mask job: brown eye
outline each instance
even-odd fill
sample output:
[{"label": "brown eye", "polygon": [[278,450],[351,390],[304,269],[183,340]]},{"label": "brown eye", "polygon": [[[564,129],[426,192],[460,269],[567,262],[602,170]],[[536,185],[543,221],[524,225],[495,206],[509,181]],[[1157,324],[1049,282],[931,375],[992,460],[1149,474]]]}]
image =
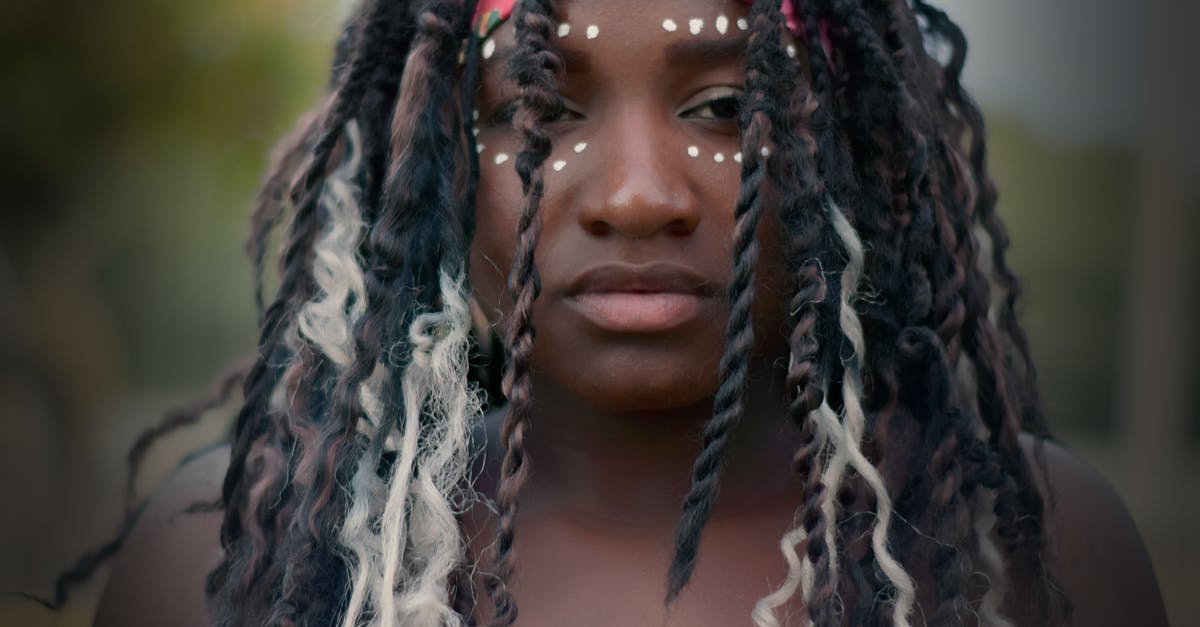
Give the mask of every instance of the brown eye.
[{"label": "brown eye", "polygon": [[724,120],[736,120],[740,110],[740,103],[739,98],[732,96],[726,96],[710,100],[702,105],[689,110],[684,115],[711,119]]},{"label": "brown eye", "polygon": [[[487,118],[488,123],[494,126],[510,125],[516,112],[519,107],[519,102],[515,100],[509,102],[493,111],[491,115]],[[578,120],[583,118],[583,115],[564,105],[556,114],[549,114],[542,117],[540,121],[543,123],[549,123]]]},{"label": "brown eye", "polygon": [[680,115],[686,117],[719,121],[736,121],[740,112],[740,106],[741,90],[730,86],[720,86],[704,90],[691,99],[692,106],[686,106]]}]

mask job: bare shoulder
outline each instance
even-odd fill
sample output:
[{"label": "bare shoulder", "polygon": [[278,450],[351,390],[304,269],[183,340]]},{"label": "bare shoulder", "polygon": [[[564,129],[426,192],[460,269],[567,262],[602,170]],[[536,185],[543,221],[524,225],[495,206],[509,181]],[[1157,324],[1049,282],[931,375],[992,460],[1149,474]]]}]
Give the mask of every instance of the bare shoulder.
[{"label": "bare shoulder", "polygon": [[1059,445],[1022,435],[1022,445],[1030,455],[1044,459],[1054,501],[1047,500],[1047,530],[1054,553],[1054,570],[1074,605],[1072,624],[1093,626],[1118,625],[1140,625],[1154,627],[1167,625],[1165,609],[1148,552],[1128,510],[1109,482],[1096,470]]},{"label": "bare shoulder", "polygon": [[151,499],[115,560],[95,618],[95,627],[131,627],[158,625],[196,626],[209,624],[205,610],[204,583],[207,574],[220,558],[219,530],[222,516],[220,512],[186,513],[186,509],[196,502],[211,502],[219,496],[229,457],[229,447],[222,446],[201,454],[183,464]]}]

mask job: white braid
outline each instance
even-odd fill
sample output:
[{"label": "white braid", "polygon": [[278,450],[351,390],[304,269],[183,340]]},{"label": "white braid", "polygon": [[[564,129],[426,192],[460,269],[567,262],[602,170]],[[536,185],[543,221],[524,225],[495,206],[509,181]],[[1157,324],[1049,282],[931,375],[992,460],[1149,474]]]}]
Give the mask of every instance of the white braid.
[{"label": "white braid", "polygon": [[[479,394],[469,385],[467,357],[471,320],[464,274],[442,271],[440,277],[443,310],[440,314],[421,316],[414,325],[414,333],[439,336],[428,356],[424,381],[431,419],[429,432],[422,435],[417,462],[417,477],[413,486],[410,533],[412,560],[418,569],[412,584],[398,600],[399,625],[459,625],[463,620],[449,605],[446,583],[464,557],[465,549],[457,522],[455,505],[470,502],[466,481],[472,428],[482,417]],[[429,325],[425,329],[415,328],[421,323]]]},{"label": "white braid", "polygon": [[861,241],[840,208],[830,200],[827,208],[831,223],[849,257],[843,280],[841,316],[839,321],[843,333],[851,345],[854,351],[847,361],[843,382],[843,421],[845,425],[845,446],[838,450],[848,455],[850,465],[857,471],[874,493],[876,498],[876,520],[872,532],[872,546],[876,562],[895,590],[893,624],[899,627],[908,627],[910,614],[915,604],[915,582],[891,553],[887,545],[887,539],[892,513],[892,504],[881,476],[876,468],[863,455],[860,445],[865,425],[865,415],[861,405],[862,387],[861,374],[865,358],[865,347],[861,324],[850,300],[863,269],[864,255]]},{"label": "white braid", "polygon": [[[346,124],[343,163],[327,177],[318,203],[327,220],[326,230],[314,246],[313,276],[317,287],[317,296],[301,308],[297,320],[297,331],[329,359],[339,372],[350,366],[355,357],[352,329],[365,312],[367,304],[364,274],[358,250],[365,227],[354,177],[361,167],[361,133],[355,121]],[[378,536],[370,531],[374,521],[378,520],[384,485],[375,472],[379,461],[361,459],[351,486],[351,497],[346,519],[338,538],[346,548],[353,581],[345,625],[356,625],[365,601],[366,583],[379,572],[381,551]],[[383,410],[378,391],[382,388],[386,374],[383,368],[377,367],[370,378],[360,387],[360,401],[364,414],[359,421],[359,431],[370,437],[383,421]]]},{"label": "white braid", "polygon": [[[876,496],[876,519],[872,532],[872,546],[877,562],[894,589],[894,625],[908,627],[910,614],[915,603],[915,583],[887,548],[887,538],[892,512],[891,501],[878,470],[865,458],[860,447],[866,422],[861,403],[862,389],[861,372],[865,358],[865,340],[860,320],[854,307],[854,301],[864,267],[864,255],[862,243],[843,213],[831,199],[827,199],[826,208],[830,222],[842,243],[847,259],[841,281],[839,326],[852,351],[845,363],[842,392],[844,406],[841,420],[827,403],[822,403],[816,413],[818,432],[829,441],[829,458],[821,479],[828,497],[821,504],[823,514],[830,522],[838,519],[836,495],[845,477],[847,468],[854,467]],[[811,600],[814,581],[813,567],[808,558],[797,555],[796,546],[808,538],[806,531],[798,524],[781,538],[781,550],[788,565],[788,576],[780,587],[757,603],[752,613],[753,621],[760,627],[776,627],[780,624],[774,610],[787,602],[799,588],[806,604]],[[827,527],[824,541],[830,557],[831,575],[837,580],[840,562],[835,522]]]}]

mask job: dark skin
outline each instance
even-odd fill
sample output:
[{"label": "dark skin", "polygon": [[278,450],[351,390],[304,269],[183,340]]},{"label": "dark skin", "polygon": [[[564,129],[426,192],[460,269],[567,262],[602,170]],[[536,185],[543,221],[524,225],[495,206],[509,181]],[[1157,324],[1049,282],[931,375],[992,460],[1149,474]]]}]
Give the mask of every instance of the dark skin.
[{"label": "dark skin", "polygon": [[[565,3],[562,21],[572,25],[572,33],[558,42],[569,60],[562,92],[569,112],[547,125],[556,147],[547,163],[542,237],[536,254],[543,290],[535,309],[535,408],[527,446],[534,472],[523,490],[516,534],[517,577],[510,583],[520,609],[519,625],[748,625],[750,610],[785,574],[778,539],[792,523],[801,481],[787,472],[796,442],[783,417],[784,319],[788,279],[775,223],[767,217],[760,228],[754,321],[757,348],[745,414],[730,452],[719,503],[706,530],[693,581],[667,613],[661,605],[672,536],[698,445],[698,429],[711,413],[727,311],[721,291],[728,277],[734,200],[739,184],[737,126],[729,117],[728,99],[741,93],[743,35],[732,20],[747,13],[744,3],[680,0],[655,3],[610,0]],[[1075,606],[1075,625],[1164,625],[1164,611],[1148,557],[1128,514],[1106,482],[1059,447],[1046,445],[1051,487],[1059,497],[1047,527],[1059,560],[1053,565]],[[96,625],[204,625],[203,576],[219,559],[218,514],[171,515],[195,500],[215,498],[229,455],[223,447],[190,463],[161,491],[119,557],[96,620]],[[516,155],[521,145],[501,113],[515,93],[504,77],[505,51],[513,45],[511,22],[495,33],[496,52],[485,64],[479,107],[482,174],[471,273],[476,296],[494,324],[501,325],[511,306],[504,282],[512,258],[521,192],[511,161],[497,166],[496,154]],[[589,314],[573,287],[583,272],[608,262],[637,267],[666,263],[688,270],[698,283],[694,314],[650,329],[614,326]],[[467,520],[477,554],[486,550],[495,531],[482,511]],[[678,42],[741,40],[738,47],[668,51]],[[1009,595],[1005,613],[1021,625],[1037,625],[1015,595]],[[712,27],[721,12],[732,19],[724,36]],[[488,459],[499,459],[494,414]],[[704,18],[705,28],[698,36],[687,31],[690,18]],[[933,583],[917,572],[918,589],[930,590]],[[795,616],[801,609],[798,600],[779,614]],[[493,468],[477,488],[489,494]],[[1018,590],[1031,574],[1013,571]],[[673,34],[661,26],[667,17],[679,25]],[[600,35],[587,39],[586,26],[598,25]]]}]

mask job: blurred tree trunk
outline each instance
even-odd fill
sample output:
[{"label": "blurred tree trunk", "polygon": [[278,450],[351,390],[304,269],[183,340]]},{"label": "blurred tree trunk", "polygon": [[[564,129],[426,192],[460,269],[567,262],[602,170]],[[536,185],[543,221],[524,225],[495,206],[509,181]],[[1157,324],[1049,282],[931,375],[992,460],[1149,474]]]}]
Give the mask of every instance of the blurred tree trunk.
[{"label": "blurred tree trunk", "polygon": [[1139,4],[1137,10],[1153,11],[1151,40],[1155,47],[1148,67],[1150,88],[1146,101],[1137,187],[1134,198],[1132,266],[1128,274],[1123,359],[1119,365],[1120,399],[1118,422],[1129,482],[1128,494],[1133,510],[1143,512],[1156,522],[1171,514],[1167,509],[1180,495],[1171,493],[1185,466],[1196,358],[1192,353],[1197,313],[1194,291],[1196,260],[1191,254],[1198,225],[1191,207],[1196,191],[1195,139],[1200,132],[1196,120],[1200,49],[1194,44],[1199,16],[1194,2],[1162,0]]}]

